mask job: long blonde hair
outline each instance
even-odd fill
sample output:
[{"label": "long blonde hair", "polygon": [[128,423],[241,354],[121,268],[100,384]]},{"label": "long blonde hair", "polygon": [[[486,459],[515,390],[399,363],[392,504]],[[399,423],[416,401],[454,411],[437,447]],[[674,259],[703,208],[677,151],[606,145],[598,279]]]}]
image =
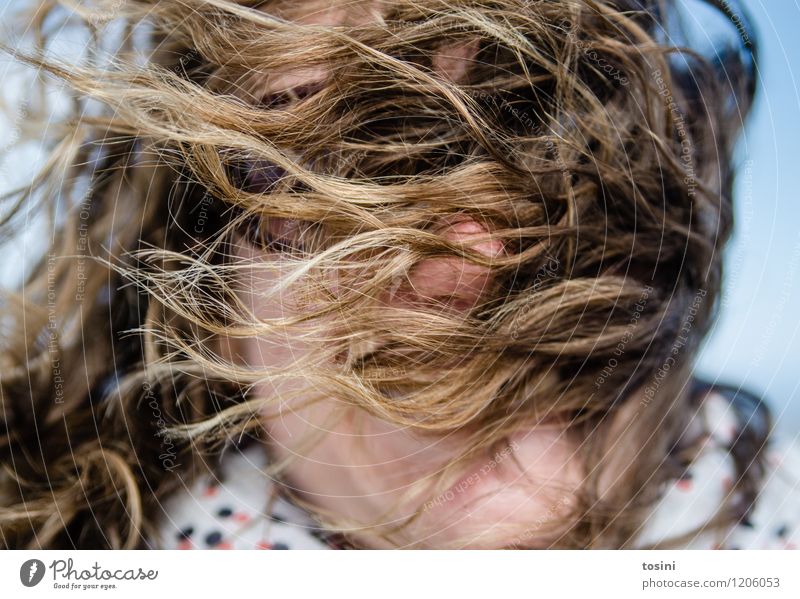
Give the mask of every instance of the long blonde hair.
[{"label": "long blonde hair", "polygon": [[[75,110],[57,126],[51,159],[28,187],[8,195],[2,232],[13,240],[24,215],[35,209],[52,217],[53,244],[19,289],[3,291],[0,361],[0,542],[7,547],[145,547],[165,498],[232,439],[260,436],[259,413],[283,398],[253,394],[255,383],[302,375],[321,391],[388,421],[438,435],[458,431],[468,436],[469,455],[478,455],[548,414],[564,420],[580,445],[587,476],[555,547],[617,547],[631,544],[663,481],[680,471],[686,424],[698,407],[689,385],[694,355],[713,318],[720,289],[722,248],[732,228],[732,147],[753,95],[751,54],[733,51],[717,64],[663,41],[665,15],[674,13],[673,2],[399,0],[354,26],[305,25],[270,16],[270,2],[113,0],[89,7],[64,0],[40,2],[26,20],[42,50],[18,54],[19,59],[69,84]],[[491,269],[493,286],[468,315],[386,307],[377,298],[424,258],[450,256]],[[244,367],[224,352],[222,339],[303,335],[317,345],[313,357],[280,369]],[[610,421],[639,388],[646,390],[630,433],[637,464],[606,493],[598,491],[612,439]],[[279,259],[283,278],[267,295],[277,301],[289,294],[302,316],[269,320],[257,318],[239,296],[243,271],[275,271]],[[456,215],[473,217],[508,250],[492,260],[443,238],[432,223]],[[50,33],[60,26],[87,27],[94,48],[86,61],[67,62],[46,52]],[[266,95],[259,82],[270,73],[322,69],[328,76],[312,89]],[[443,47],[471,43],[476,54],[459,77],[450,77],[434,64]],[[746,463],[736,489],[752,486],[758,471]],[[721,506],[720,522],[741,517],[741,506]],[[272,224],[289,222],[297,234],[277,239]],[[235,249],[243,243],[263,251],[251,261]]]}]

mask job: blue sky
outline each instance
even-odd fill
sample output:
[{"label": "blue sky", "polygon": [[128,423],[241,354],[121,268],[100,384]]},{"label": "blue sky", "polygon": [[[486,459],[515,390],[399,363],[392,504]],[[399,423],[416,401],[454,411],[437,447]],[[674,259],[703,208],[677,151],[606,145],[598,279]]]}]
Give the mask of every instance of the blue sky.
[{"label": "blue sky", "polygon": [[800,3],[796,0],[745,0],[744,4],[753,18],[760,40],[760,90],[752,116],[739,148],[742,167],[738,181],[735,202],[736,230],[726,258],[726,293],[719,321],[703,349],[698,366],[701,374],[747,387],[765,395],[771,405],[782,431],[795,437],[800,429],[800,196],[800,78]]}]

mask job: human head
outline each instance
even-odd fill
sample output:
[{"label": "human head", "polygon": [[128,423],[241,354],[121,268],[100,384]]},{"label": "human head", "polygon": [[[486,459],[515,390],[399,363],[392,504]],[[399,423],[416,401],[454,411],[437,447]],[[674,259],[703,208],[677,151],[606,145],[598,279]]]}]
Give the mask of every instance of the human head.
[{"label": "human head", "polygon": [[[10,430],[34,425],[52,440],[41,458],[21,462],[21,479],[36,480],[53,468],[59,472],[55,496],[20,489],[14,503],[41,506],[36,524],[6,520],[9,537],[64,544],[73,526],[107,545],[136,545],[162,498],[194,456],[211,454],[232,437],[262,434],[263,417],[289,402],[328,401],[433,439],[459,437],[461,450],[419,503],[422,511],[475,455],[490,455],[520,431],[546,423],[561,423],[581,453],[581,490],[569,501],[570,525],[557,536],[562,546],[613,545],[628,539],[657,484],[670,473],[669,454],[692,412],[687,385],[696,348],[710,324],[720,287],[721,253],[731,228],[731,147],[750,100],[752,74],[743,58],[731,53],[719,67],[661,41],[665,21],[654,3],[472,1],[281,3],[125,2],[119,10],[131,22],[151,22],[152,57],[146,66],[66,67],[50,59],[31,59],[111,110],[76,124],[34,192],[46,195],[58,181],[67,206],[55,229],[52,267],[45,261],[27,282],[25,301],[8,302],[8,314],[23,314],[4,351],[3,398]],[[612,467],[615,414],[639,406],[626,446],[639,460],[604,486],[602,473]],[[75,494],[81,475],[121,498],[115,509],[135,516],[93,522],[92,502]],[[272,363],[250,359],[240,345],[254,338],[293,349]],[[63,402],[53,403],[55,356],[60,373],[68,373]],[[63,526],[45,518],[52,501],[68,506]],[[11,435],[4,451],[19,457],[28,440]],[[63,184],[64,164],[72,182],[90,178],[87,194]],[[86,346],[81,323],[91,323],[98,338]],[[26,302],[51,305],[54,316]],[[429,293],[410,282],[430,282]],[[87,425],[100,413],[103,426]]]}]

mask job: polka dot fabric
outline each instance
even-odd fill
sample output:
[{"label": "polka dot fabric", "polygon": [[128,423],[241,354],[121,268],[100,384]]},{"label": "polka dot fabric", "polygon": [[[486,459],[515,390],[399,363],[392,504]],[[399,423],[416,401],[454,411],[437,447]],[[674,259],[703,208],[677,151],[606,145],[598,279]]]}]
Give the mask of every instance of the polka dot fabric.
[{"label": "polka dot fabric", "polygon": [[227,550],[236,549],[283,550],[292,549],[327,549],[331,546],[324,540],[313,520],[303,511],[275,494],[274,484],[264,473],[265,453],[260,447],[252,447],[242,452],[234,451],[223,459],[220,480],[204,479],[191,488],[171,498],[165,505],[165,516],[161,524],[159,548],[180,550],[205,549]]},{"label": "polka dot fabric", "polygon": [[[707,433],[703,448],[681,478],[674,481],[664,490],[660,501],[646,524],[638,545],[644,547],[667,542],[672,538],[683,537],[712,518],[720,505],[730,496],[736,474],[729,448],[739,433],[738,424],[728,401],[718,393],[711,393],[706,400],[702,421],[698,423]],[[800,544],[800,448],[783,443],[779,439],[772,442],[766,456],[767,468],[754,511],[738,525],[731,529],[694,535],[680,548],[695,549],[796,549]]]},{"label": "polka dot fabric", "polygon": [[[242,452],[233,452],[224,459],[221,481],[205,480],[172,498],[166,505],[166,516],[162,522],[160,547],[167,549],[327,549],[345,547],[322,534],[308,514],[275,494],[274,485],[263,472],[267,453],[257,446]],[[687,535],[712,517],[732,488],[734,469],[728,448],[739,431],[728,400],[713,392],[706,401],[702,422],[695,423],[707,432],[705,444],[699,455],[680,478],[667,485],[636,545],[646,547]],[[688,549],[796,549],[800,544],[800,452],[797,448],[778,444],[767,455],[768,468],[756,508],[746,520],[731,530],[695,535],[682,546]]]}]

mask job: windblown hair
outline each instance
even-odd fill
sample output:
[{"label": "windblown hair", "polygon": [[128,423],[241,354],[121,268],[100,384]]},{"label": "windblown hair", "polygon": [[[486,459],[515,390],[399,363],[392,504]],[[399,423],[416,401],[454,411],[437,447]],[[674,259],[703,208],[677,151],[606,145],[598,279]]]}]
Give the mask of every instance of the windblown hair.
[{"label": "windblown hair", "polygon": [[[721,49],[711,60],[684,46],[671,0],[395,0],[372,14],[367,2],[345,2],[357,25],[306,25],[271,15],[271,2],[117,0],[97,5],[40,2],[26,22],[40,49],[17,53],[18,59],[68,84],[75,101],[71,115],[47,129],[54,139],[51,158],[29,186],[6,196],[2,234],[10,242],[33,212],[48,216],[52,243],[19,289],[3,291],[0,367],[0,543],[7,547],[146,547],[166,499],[231,443],[263,436],[261,414],[287,397],[253,392],[256,384],[303,377],[321,397],[333,397],[388,422],[435,435],[457,432],[469,438],[466,461],[547,417],[563,421],[579,445],[586,476],[569,514],[553,525],[552,547],[631,547],[664,482],[683,472],[698,440],[685,431],[703,402],[691,375],[696,352],[717,311],[724,246],[732,227],[733,146],[754,95],[755,39]],[[492,284],[466,315],[419,306],[389,307],[380,298],[423,259],[448,256],[491,269]],[[745,516],[756,493],[767,423],[755,425],[754,408],[735,449],[740,478],[709,527],[727,526]],[[227,342],[252,337],[306,339],[315,351],[288,366],[260,369],[236,359]],[[492,258],[444,238],[435,223],[462,215],[484,224],[487,239],[503,241],[504,253]],[[295,306],[294,317],[260,319],[240,295],[253,271],[281,275],[262,298]],[[85,27],[93,42],[85,60],[67,61],[47,51],[49,38],[61,27]],[[318,84],[267,94],[262,82],[271,74],[317,69],[327,75]],[[436,66],[443,48],[473,46],[474,55],[456,78]],[[603,491],[604,474],[614,459],[632,463]],[[635,413],[623,436],[611,424],[623,408]],[[320,516],[334,531],[339,526],[329,514]],[[718,8],[730,17],[732,2]]]}]

